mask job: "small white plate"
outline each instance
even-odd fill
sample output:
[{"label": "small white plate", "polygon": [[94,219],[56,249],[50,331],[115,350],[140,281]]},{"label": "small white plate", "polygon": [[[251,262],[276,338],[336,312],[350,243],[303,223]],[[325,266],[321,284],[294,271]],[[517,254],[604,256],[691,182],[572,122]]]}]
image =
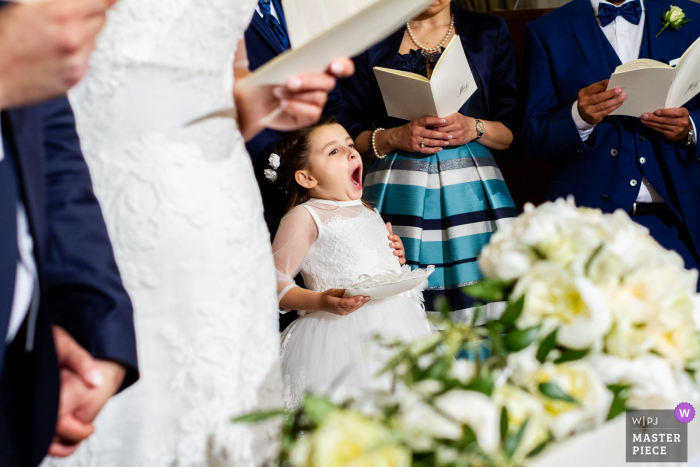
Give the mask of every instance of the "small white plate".
[{"label": "small white plate", "polygon": [[366,275],[360,276],[355,284],[351,287],[346,288],[344,296],[349,297],[361,295],[368,296],[374,300],[387,298],[410,291],[421,285],[434,272],[435,267],[431,265],[424,269],[418,269],[411,271],[409,266],[405,266],[401,272],[388,271],[384,273],[371,277]]}]

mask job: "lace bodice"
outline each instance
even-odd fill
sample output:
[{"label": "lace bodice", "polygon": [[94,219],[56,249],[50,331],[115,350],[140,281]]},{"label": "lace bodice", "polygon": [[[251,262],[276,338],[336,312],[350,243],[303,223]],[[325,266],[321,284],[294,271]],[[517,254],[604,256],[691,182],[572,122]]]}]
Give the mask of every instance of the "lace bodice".
[{"label": "lace bodice", "polygon": [[376,210],[367,208],[359,201],[338,202],[323,200],[312,200],[293,209],[282,221],[273,246],[278,277],[278,288],[279,298],[295,286],[293,278],[300,271],[307,289],[320,292],[335,288],[346,288],[354,284],[361,275],[376,275],[388,270],[400,272],[400,264],[391,247],[387,227]]}]

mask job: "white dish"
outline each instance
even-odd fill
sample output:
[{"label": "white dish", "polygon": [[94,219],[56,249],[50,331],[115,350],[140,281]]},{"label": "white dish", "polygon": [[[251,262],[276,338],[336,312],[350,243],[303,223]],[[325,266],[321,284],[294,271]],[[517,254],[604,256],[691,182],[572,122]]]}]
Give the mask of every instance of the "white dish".
[{"label": "white dish", "polygon": [[349,297],[361,295],[368,296],[374,300],[387,298],[407,292],[411,291],[425,282],[434,271],[435,267],[431,265],[424,269],[418,269],[411,271],[409,266],[404,266],[401,272],[388,271],[374,276],[370,276],[366,275],[360,276],[353,286],[346,288],[344,296]]}]

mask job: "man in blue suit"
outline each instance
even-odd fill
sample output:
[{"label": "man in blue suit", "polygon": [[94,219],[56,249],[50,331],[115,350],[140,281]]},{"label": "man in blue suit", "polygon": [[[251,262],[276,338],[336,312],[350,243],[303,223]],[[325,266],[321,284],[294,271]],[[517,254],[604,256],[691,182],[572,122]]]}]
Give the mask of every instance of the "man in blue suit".
[{"label": "man in blue suit", "polygon": [[136,381],[138,377],[132,305],[121,281],[99,205],[93,193],[87,166],[83,158],[71,108],[65,96],[41,104],[1,112],[3,149],[0,153],[0,336],[5,342],[0,348],[0,466],[37,466],[48,452],[59,457],[72,454],[79,443],[93,433],[92,421],[110,396]]},{"label": "man in blue suit", "polygon": [[[249,27],[245,33],[245,40],[250,70],[253,71],[287,50],[290,46],[283,9],[279,0],[260,0]],[[260,188],[265,210],[265,219],[271,234],[273,238],[287,205],[287,197],[280,183],[275,183],[265,178],[263,172],[269,165],[268,159],[275,149],[280,140],[282,133],[271,129],[266,129],[246,144],[247,149],[253,161],[256,177]]]},{"label": "man in blue suit", "polygon": [[649,58],[672,65],[700,35],[700,4],[685,0],[674,1],[691,21],[678,29],[659,32],[663,28],[662,15],[671,8],[668,0],[629,0],[610,3],[604,0],[573,0],[572,2],[529,24],[526,29],[525,58],[526,114],[523,129],[523,141],[527,151],[537,158],[556,160],[556,170],[548,192],[550,200],[573,194],[578,205],[599,208],[606,212],[622,209],[647,228],[662,246],[676,251],[683,257],[687,268],[698,268],[700,245],[700,165],[695,124],[700,122],[700,97],[695,97],[679,109],[660,109],[641,118],[609,116],[626,98],[620,89],[607,90],[607,81],[617,66],[637,58]]}]

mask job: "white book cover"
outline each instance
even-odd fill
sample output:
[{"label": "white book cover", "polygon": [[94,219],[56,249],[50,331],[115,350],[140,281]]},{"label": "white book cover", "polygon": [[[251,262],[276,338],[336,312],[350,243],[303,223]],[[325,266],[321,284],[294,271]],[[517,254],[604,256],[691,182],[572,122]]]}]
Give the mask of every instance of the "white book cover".
[{"label": "white book cover", "polygon": [[375,75],[381,90],[386,109],[389,116],[411,121],[428,116],[446,117],[457,112],[478,88],[459,37],[455,35],[446,47],[440,59],[435,66],[430,79],[418,74],[397,70],[379,67],[374,68]]},{"label": "white book cover", "polygon": [[640,117],[645,113],[651,113],[659,109],[668,108],[678,108],[686,103],[700,92],[700,38],[690,46],[679,60],[675,68],[667,64],[649,59],[638,59],[617,67],[610,79],[608,89],[621,88],[627,100],[621,106],[609,115],[616,115]]},{"label": "white book cover", "polygon": [[273,59],[243,79],[241,83],[247,85],[283,85],[293,76],[306,73],[323,72],[333,60],[339,57],[353,57],[363,52],[399,29],[409,20],[420,14],[431,4],[433,0],[359,0],[357,4],[349,0],[284,0],[283,5],[293,48]]}]

